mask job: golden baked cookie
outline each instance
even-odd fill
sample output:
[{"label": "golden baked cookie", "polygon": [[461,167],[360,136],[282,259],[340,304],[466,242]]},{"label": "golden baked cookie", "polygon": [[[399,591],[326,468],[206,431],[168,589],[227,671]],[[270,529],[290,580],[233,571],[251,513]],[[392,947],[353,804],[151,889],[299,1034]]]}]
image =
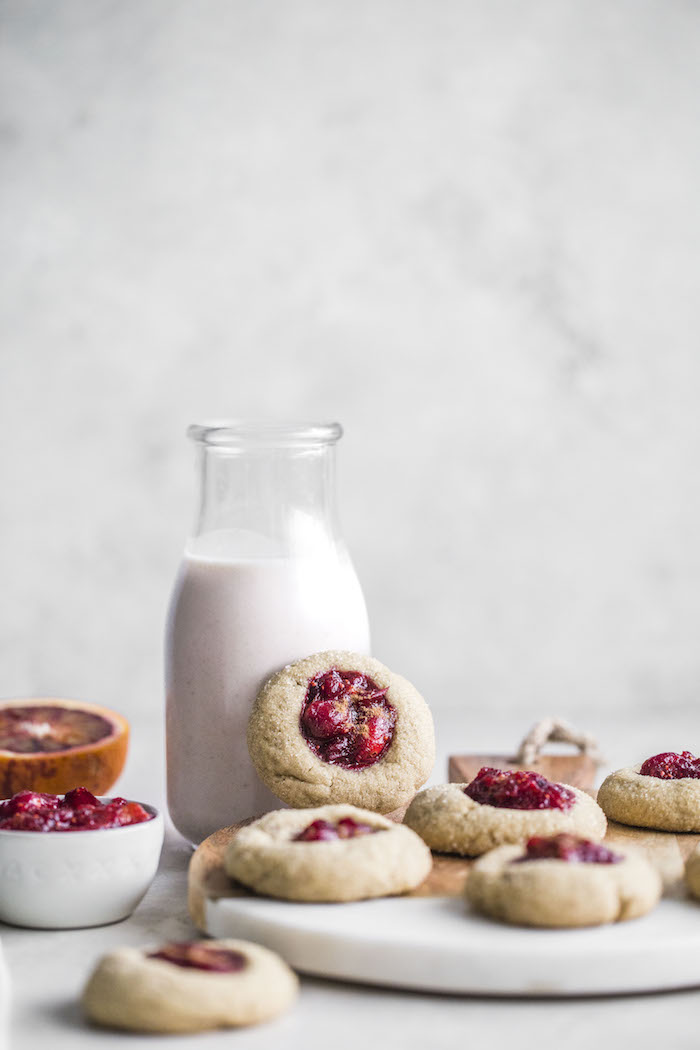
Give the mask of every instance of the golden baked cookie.
[{"label": "golden baked cookie", "polygon": [[661,896],[661,878],[655,868],[643,857],[625,849],[608,850],[605,846],[572,835],[559,835],[555,837],[530,839],[527,844],[501,846],[480,857],[471,869],[465,888],[466,899],[479,911],[506,922],[539,927],[579,927],[628,920],[645,914],[655,906]]},{"label": "golden baked cookie", "polygon": [[484,767],[470,784],[447,784],[428,788],[418,793],[406,812],[404,822],[421,836],[430,848],[436,851],[471,856],[477,856],[505,843],[518,843],[536,835],[553,835],[565,831],[600,841],[606,833],[606,820],[602,811],[590,796],[576,788],[551,782],[541,775],[528,771],[503,771]]},{"label": "golden baked cookie", "polygon": [[353,652],[325,651],[296,662],[274,675],[259,692],[249,720],[247,737],[250,756],[260,778],[281,800],[295,807],[337,803],[347,803],[386,813],[408,802],[430,774],[435,756],[433,719],[426,704],[414,687],[375,659]]},{"label": "golden baked cookie", "polygon": [[700,899],[700,843],[688,858],[685,865],[685,881],[689,891],[693,897]]},{"label": "golden baked cookie", "polygon": [[598,802],[609,819],[628,825],[675,832],[700,832],[700,761],[688,752],[678,753],[669,752],[653,756],[639,766],[622,768],[609,775],[598,790]]},{"label": "golden baked cookie", "polygon": [[256,944],[234,939],[223,939],[170,944],[151,950],[124,948],[111,952],[101,959],[87,982],[82,999],[83,1010],[89,1019],[103,1026],[149,1032],[191,1032],[214,1028],[250,1025],[273,1018],[289,1007],[298,995],[298,978],[278,955]]},{"label": "golden baked cookie", "polygon": [[291,900],[314,901],[349,901],[405,893],[421,883],[432,867],[431,853],[422,840],[407,827],[393,822],[375,812],[339,804],[310,809],[273,811],[239,830],[229,845],[224,857],[224,866],[228,875],[261,894]]}]

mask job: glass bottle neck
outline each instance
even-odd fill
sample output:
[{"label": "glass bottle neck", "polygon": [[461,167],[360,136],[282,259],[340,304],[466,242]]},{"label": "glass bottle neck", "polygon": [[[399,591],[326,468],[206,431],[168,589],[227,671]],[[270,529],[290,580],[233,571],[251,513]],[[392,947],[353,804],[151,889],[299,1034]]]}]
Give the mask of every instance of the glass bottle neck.
[{"label": "glass bottle neck", "polygon": [[318,556],[335,551],[340,542],[335,500],[335,442],[321,442],[310,445],[243,441],[235,446],[204,442],[200,443],[201,497],[198,518],[190,547],[198,553],[215,557],[253,558]]}]

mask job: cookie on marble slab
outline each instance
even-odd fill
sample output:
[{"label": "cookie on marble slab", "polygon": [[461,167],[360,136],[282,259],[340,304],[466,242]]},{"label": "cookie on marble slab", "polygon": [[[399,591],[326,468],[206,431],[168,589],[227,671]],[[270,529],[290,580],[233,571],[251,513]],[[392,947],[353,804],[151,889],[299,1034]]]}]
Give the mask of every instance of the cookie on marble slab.
[{"label": "cookie on marble slab", "polygon": [[289,900],[308,901],[347,901],[401,894],[418,886],[431,871],[432,859],[430,851],[420,837],[403,825],[395,823],[376,812],[340,804],[314,808],[274,811],[240,829],[230,843],[224,856],[224,868],[228,875],[260,894]]},{"label": "cookie on marble slab", "polygon": [[98,963],[87,983],[82,998],[83,1011],[90,1020],[102,1026],[146,1032],[176,1033],[193,1032],[214,1028],[246,1026],[271,1019],[290,1007],[298,995],[298,978],[278,955],[256,944],[236,939],[223,939],[168,944],[149,950],[125,947],[105,955]]},{"label": "cookie on marble slab", "polygon": [[631,850],[615,847],[614,851],[598,843],[576,836],[563,834],[551,837],[534,837],[527,844],[500,846],[479,858],[470,871],[465,888],[466,899],[475,909],[494,918],[513,924],[553,928],[580,927],[623,921],[644,915],[658,903],[662,888],[660,875],[644,857]]},{"label": "cookie on marble slab", "polygon": [[292,663],[268,680],[256,698],[248,724],[247,740],[250,756],[260,778],[280,800],[294,807],[315,806],[330,803],[348,803],[386,814],[406,804],[431,773],[435,755],[434,727],[431,713],[423,698],[409,682],[373,658],[348,651],[326,651]]},{"label": "cookie on marble slab", "polygon": [[621,768],[606,777],[598,792],[598,802],[609,819],[628,825],[672,832],[700,832],[700,760],[689,752],[656,754],[638,766]]},{"label": "cookie on marble slab", "polygon": [[535,835],[550,835],[567,832],[599,840],[605,836],[607,823],[603,812],[592,798],[580,789],[548,781],[543,775],[528,771],[505,771],[484,767],[469,784],[446,784],[428,788],[418,793],[405,814],[404,822],[421,836],[432,850],[466,856],[478,856],[502,844],[521,842]]}]

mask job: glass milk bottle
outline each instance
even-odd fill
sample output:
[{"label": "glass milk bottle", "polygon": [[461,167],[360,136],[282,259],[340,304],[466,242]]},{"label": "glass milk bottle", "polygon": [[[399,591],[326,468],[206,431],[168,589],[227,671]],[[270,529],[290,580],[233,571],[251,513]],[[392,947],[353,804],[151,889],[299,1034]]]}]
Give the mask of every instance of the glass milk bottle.
[{"label": "glass milk bottle", "polygon": [[246,727],[253,700],[266,678],[286,664],[314,652],[334,648],[369,652],[369,629],[363,593],[338,529],[335,502],[335,445],[343,433],[340,425],[279,425],[236,423],[190,426],[188,436],[197,444],[201,473],[201,496],[196,530],[187,543],[169,608],[166,644],[166,706],[168,805],[175,827],[194,844],[219,828],[282,805],[259,780],[248,756]]}]

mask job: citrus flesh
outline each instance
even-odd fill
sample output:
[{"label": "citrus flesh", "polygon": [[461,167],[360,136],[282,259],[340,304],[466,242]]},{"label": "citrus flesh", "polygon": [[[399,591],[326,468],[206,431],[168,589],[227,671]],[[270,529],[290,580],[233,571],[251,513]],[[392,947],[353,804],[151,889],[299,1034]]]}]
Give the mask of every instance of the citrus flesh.
[{"label": "citrus flesh", "polygon": [[103,717],[85,710],[44,705],[29,707],[9,707],[0,709],[0,749],[18,753],[57,752],[77,747],[103,739],[112,733],[113,725]]}]

